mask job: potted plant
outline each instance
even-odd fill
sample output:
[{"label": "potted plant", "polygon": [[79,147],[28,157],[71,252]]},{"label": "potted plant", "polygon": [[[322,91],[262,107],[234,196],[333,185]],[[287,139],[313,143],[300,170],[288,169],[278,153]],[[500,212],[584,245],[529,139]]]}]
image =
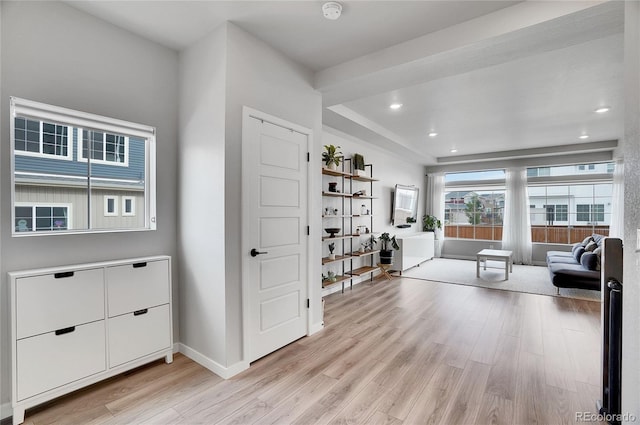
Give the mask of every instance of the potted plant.
[{"label": "potted plant", "polygon": [[335,170],[340,165],[342,158],[342,152],[338,151],[341,146],[328,145],[324,145],[325,150],[322,154],[323,161],[328,169]]},{"label": "potted plant", "polygon": [[436,217],[432,215],[427,214],[423,216],[422,221],[423,227],[423,231],[428,232],[435,232],[436,228],[441,230],[442,226],[441,221]]},{"label": "potted plant", "polygon": [[329,260],[335,260],[336,256],[336,255],[334,252],[335,247],[335,243],[331,242],[333,243],[328,244],[329,254]]},{"label": "potted plant", "polygon": [[322,280],[325,282],[335,282],[337,281],[337,277],[336,273],[332,271],[328,271],[327,275],[326,277],[323,273],[322,276]]},{"label": "potted plant", "polygon": [[400,248],[396,240],[396,236],[391,236],[386,232],[379,237],[379,242],[381,243],[380,260],[381,264],[393,264],[393,249],[398,250]]},{"label": "potted plant", "polygon": [[357,176],[362,176],[366,175],[365,168],[365,163],[363,155],[357,153],[353,155],[353,174]]}]

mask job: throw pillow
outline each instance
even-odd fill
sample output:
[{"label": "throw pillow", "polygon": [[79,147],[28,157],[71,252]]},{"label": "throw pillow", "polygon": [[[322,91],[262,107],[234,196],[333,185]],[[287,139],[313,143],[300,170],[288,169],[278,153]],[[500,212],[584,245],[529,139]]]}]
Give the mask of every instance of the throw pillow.
[{"label": "throw pillow", "polygon": [[593,240],[592,236],[588,236],[588,237],[584,239],[581,243],[582,246],[586,246],[587,244]]},{"label": "throw pillow", "polygon": [[596,254],[598,262],[597,269],[595,270],[600,270],[601,268],[601,261],[602,247],[600,246],[593,251],[593,254]]},{"label": "throw pillow", "polygon": [[572,251],[571,251],[575,256],[575,251],[579,248],[584,246],[580,243],[577,243],[572,246]]},{"label": "throw pillow", "polygon": [[590,241],[585,247],[585,251],[589,252],[593,252],[598,246],[596,242],[594,241]]},{"label": "throw pillow", "polygon": [[585,252],[585,248],[583,247],[579,247],[573,254],[576,261],[576,262],[580,262],[580,260],[582,256]]},{"label": "throw pillow", "polygon": [[591,252],[588,252],[583,255],[582,256],[580,260],[581,265],[588,270],[598,270],[598,262],[597,255]]},{"label": "throw pillow", "polygon": [[596,242],[599,247],[601,245],[603,240],[606,237],[603,235],[597,234],[593,234],[592,236],[592,240]]}]

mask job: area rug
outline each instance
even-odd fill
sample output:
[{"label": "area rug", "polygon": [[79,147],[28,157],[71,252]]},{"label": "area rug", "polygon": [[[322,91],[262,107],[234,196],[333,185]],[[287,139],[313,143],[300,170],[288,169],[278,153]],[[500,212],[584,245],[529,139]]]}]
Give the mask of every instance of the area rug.
[{"label": "area rug", "polygon": [[504,280],[504,262],[488,261],[486,272],[481,265],[480,278],[476,277],[476,261],[441,258],[435,258],[402,273],[403,277],[488,288],[553,296],[600,301],[600,291],[595,291],[567,288],[560,288],[560,294],[556,294],[556,287],[552,285],[547,267],[537,266],[513,265],[513,272],[509,276],[509,280]]}]

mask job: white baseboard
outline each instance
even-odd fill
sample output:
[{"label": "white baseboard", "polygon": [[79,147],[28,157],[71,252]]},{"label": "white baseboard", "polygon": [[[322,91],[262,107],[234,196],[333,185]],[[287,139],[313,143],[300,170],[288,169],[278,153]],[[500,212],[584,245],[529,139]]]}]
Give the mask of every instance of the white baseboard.
[{"label": "white baseboard", "polygon": [[309,328],[308,336],[312,335],[324,329],[324,321],[322,321],[311,325],[310,330]]},{"label": "white baseboard", "polygon": [[190,347],[185,345],[186,344],[179,343],[179,352],[190,358],[192,360],[224,379],[228,379],[249,368],[249,363],[244,361],[239,362],[229,367],[223,366]]},{"label": "white baseboard", "polygon": [[8,403],[4,403],[0,404],[0,420],[3,420],[8,418],[12,416],[13,410],[12,412],[11,402],[6,402]]}]

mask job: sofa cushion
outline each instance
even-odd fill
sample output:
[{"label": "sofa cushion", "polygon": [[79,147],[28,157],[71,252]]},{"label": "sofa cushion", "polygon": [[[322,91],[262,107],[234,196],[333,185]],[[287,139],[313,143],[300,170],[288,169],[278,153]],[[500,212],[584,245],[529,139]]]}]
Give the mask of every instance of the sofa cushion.
[{"label": "sofa cushion", "polygon": [[582,266],[588,270],[594,271],[599,270],[599,263],[597,254],[596,254],[588,252],[582,255],[580,262]]},{"label": "sofa cushion", "polygon": [[593,252],[598,246],[598,244],[594,241],[590,241],[585,247],[585,251],[588,252]]},{"label": "sofa cushion", "polygon": [[571,253],[574,254],[577,249],[581,247],[584,247],[584,244],[583,246],[580,242],[578,243],[573,244]]},{"label": "sofa cushion", "polygon": [[576,262],[580,262],[580,259],[585,252],[586,251],[584,247],[580,247],[576,249],[576,250],[573,254],[574,258]]}]

